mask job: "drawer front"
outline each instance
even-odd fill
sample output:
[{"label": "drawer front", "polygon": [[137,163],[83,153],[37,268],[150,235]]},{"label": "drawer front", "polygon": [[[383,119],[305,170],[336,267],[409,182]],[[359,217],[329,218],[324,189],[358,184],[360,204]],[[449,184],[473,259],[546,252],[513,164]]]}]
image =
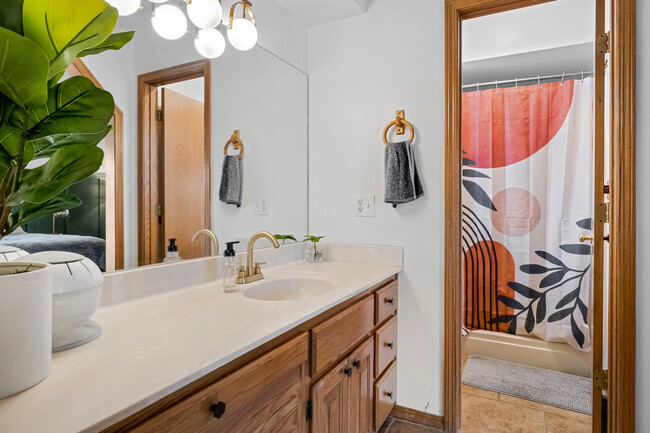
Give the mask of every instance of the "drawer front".
[{"label": "drawer front", "polygon": [[392,315],[397,310],[398,304],[398,282],[394,281],[387,286],[379,290],[375,294],[375,324],[379,324]]},{"label": "drawer front", "polygon": [[375,404],[375,430],[378,430],[382,425],[394,407],[396,401],[397,373],[396,362],[393,362],[375,384],[375,394],[374,398]]},{"label": "drawer front", "polygon": [[306,364],[308,360],[308,337],[306,333],[266,354],[174,405],[136,427],[135,432],[153,432],[157,433],[189,431],[196,432],[250,432],[254,426],[255,432],[305,432],[303,401],[308,397]]},{"label": "drawer front", "polygon": [[375,377],[379,377],[392,361],[396,359],[397,351],[397,314],[393,318],[379,328],[375,333],[375,357],[376,361],[375,366]]},{"label": "drawer front", "polygon": [[320,374],[347,354],[350,349],[371,333],[374,323],[374,302],[372,294],[311,330],[312,348],[312,375]]}]

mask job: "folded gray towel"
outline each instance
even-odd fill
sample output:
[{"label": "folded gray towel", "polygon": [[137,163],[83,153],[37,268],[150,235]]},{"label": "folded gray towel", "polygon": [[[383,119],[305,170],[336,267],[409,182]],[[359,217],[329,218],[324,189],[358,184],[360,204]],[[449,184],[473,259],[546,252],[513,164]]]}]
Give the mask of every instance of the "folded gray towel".
[{"label": "folded gray towel", "polygon": [[242,164],[241,159],[235,155],[228,155],[224,157],[221,182],[219,193],[219,200],[227,204],[233,204],[240,208],[241,204],[243,176]]},{"label": "folded gray towel", "polygon": [[385,203],[392,203],[394,208],[399,204],[410,202],[424,195],[423,189],[420,181],[416,165],[412,146],[410,141],[389,143],[385,147]]}]

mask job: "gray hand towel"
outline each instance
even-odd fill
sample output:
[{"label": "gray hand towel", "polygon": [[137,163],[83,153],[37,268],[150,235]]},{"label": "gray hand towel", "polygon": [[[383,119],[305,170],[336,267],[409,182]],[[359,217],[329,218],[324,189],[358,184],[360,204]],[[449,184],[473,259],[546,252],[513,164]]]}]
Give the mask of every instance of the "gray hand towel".
[{"label": "gray hand towel", "polygon": [[385,202],[392,204],[394,208],[399,204],[410,202],[424,195],[423,189],[420,181],[416,165],[412,146],[410,141],[391,143],[385,146]]},{"label": "gray hand towel", "polygon": [[227,204],[233,204],[240,208],[241,204],[243,176],[242,164],[241,159],[235,155],[228,155],[224,157],[221,182],[219,193],[219,200]]}]

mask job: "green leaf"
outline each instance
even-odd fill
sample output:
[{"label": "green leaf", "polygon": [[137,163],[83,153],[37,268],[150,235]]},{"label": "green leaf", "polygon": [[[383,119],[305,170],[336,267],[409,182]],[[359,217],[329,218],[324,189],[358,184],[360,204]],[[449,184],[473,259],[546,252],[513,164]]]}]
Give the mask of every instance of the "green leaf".
[{"label": "green leaf", "polygon": [[28,144],[31,144],[34,148],[35,154],[35,158],[41,158],[48,157],[55,153],[58,149],[71,145],[79,145],[81,144],[94,146],[101,142],[105,137],[113,128],[109,125],[101,131],[97,133],[73,133],[55,134],[29,141]]},{"label": "green leaf", "polygon": [[278,240],[292,240],[295,242],[297,242],[296,238],[292,235],[285,235],[275,234],[274,237]]},{"label": "green leaf", "polygon": [[4,151],[11,157],[17,155],[20,146],[22,130],[19,116],[15,115],[17,106],[8,98],[0,93],[0,144]]},{"label": "green leaf", "polygon": [[0,27],[0,92],[17,104],[24,107],[29,104],[36,105],[46,104],[47,96],[47,73],[49,64],[47,58],[41,49],[31,40],[5,28]]},{"label": "green leaf", "polygon": [[50,63],[48,79],[65,70],[82,51],[95,47],[103,43],[112,32],[117,21],[118,14],[117,9],[108,5],[104,0],[25,0],[23,8],[23,20],[24,34],[41,47],[49,59]]},{"label": "green leaf", "polygon": [[98,54],[108,50],[118,50],[128,43],[133,37],[136,31],[130,31],[126,32],[116,33],[110,35],[103,43],[92,48],[87,49],[80,52],[77,57],[85,57],[85,56]]},{"label": "green leaf", "polygon": [[105,129],[114,113],[114,101],[110,93],[94,86],[91,80],[80,76],[76,76],[63,81],[48,91],[49,97],[46,105],[33,108],[30,112],[29,121],[29,141],[34,140],[55,134],[68,133],[99,133]]},{"label": "green leaf", "polygon": [[9,218],[8,231],[5,235],[10,233],[19,227],[35,220],[41,217],[50,215],[54,213],[79,206],[82,202],[76,195],[63,193],[43,203],[23,203],[22,205],[12,208],[12,213]]},{"label": "green leaf", "polygon": [[303,240],[303,242],[305,242],[309,241],[314,243],[318,243],[321,239],[325,238],[325,236],[317,236],[305,235],[305,237]]},{"label": "green leaf", "polygon": [[3,0],[0,10],[0,26],[10,30],[20,35],[24,34],[23,33],[22,13],[23,9],[23,0]]},{"label": "green leaf", "polygon": [[11,206],[18,206],[25,202],[34,203],[43,203],[53,198],[67,187],[85,179],[100,168],[103,158],[103,151],[95,146],[80,145],[64,147],[55,152],[49,160],[43,165],[34,169],[24,170],[21,181],[20,189],[9,197],[8,201]]}]

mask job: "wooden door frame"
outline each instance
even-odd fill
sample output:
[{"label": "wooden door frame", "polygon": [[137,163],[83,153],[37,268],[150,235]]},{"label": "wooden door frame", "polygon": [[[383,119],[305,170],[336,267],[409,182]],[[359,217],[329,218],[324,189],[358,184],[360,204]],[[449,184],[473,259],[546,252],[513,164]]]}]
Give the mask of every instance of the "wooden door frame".
[{"label": "wooden door frame", "polygon": [[[608,432],[634,432],[635,400],[635,310],[636,289],[635,284],[636,224],[635,191],[636,162],[635,158],[636,132],[636,0],[609,0],[611,4],[610,50],[612,106],[611,121],[610,239],[609,318],[608,342],[609,346]],[[445,248],[444,297],[443,420],[446,431],[455,432],[460,428],[461,382],[462,269],[461,242],[461,93],[462,81],[461,30],[462,20],[549,2],[553,0],[445,0],[445,101],[446,105],[445,174]]]},{"label": "wooden door frame", "polygon": [[[112,187],[114,196],[114,204],[106,199],[106,211],[107,215],[113,214],[115,228],[111,229],[107,218],[106,236],[108,241],[110,230],[115,230],[112,235],[115,247],[115,270],[119,270],[124,268],[124,211],[123,188],[123,112],[116,103],[115,108],[114,115],[111,121],[114,130],[106,136],[105,143],[105,156],[104,161],[106,165],[107,172],[112,173],[113,179],[113,183]],[[83,76],[90,79],[97,88],[104,89],[99,81],[80,58],[76,58],[66,71],[73,76]]]},{"label": "wooden door frame", "polygon": [[158,193],[159,181],[157,172],[150,169],[151,165],[161,164],[152,148],[156,146],[156,132],[152,127],[155,111],[151,109],[158,101],[151,101],[151,97],[155,92],[157,87],[191,79],[204,77],[204,140],[205,162],[205,227],[209,228],[211,220],[211,86],[210,60],[200,60],[138,75],[138,182],[138,265],[150,264],[154,245],[162,239],[151,238],[148,231],[158,221],[154,214],[152,197]]}]

